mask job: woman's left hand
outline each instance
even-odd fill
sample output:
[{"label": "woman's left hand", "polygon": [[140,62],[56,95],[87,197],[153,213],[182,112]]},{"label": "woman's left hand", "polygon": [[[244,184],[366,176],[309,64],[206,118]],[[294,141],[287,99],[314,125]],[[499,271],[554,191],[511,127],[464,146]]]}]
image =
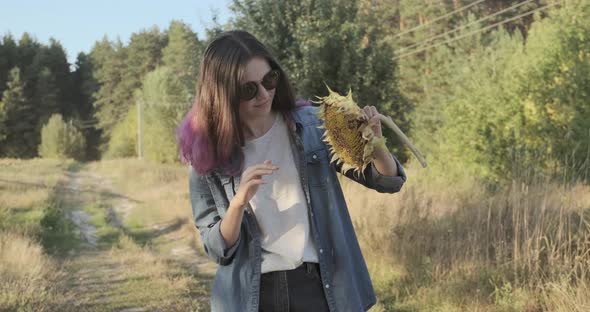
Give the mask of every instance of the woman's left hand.
[{"label": "woman's left hand", "polygon": [[[397,165],[390,153],[384,145],[379,145],[375,151],[374,149],[374,159],[373,163],[377,172],[383,175],[388,176],[397,176],[398,174]],[[364,106],[363,110],[365,114],[368,118],[371,126],[374,132],[375,137],[380,138],[382,137],[382,130],[381,121],[378,117],[379,113],[375,107],[376,106]]]},{"label": "woman's left hand", "polygon": [[364,105],[363,110],[365,114],[368,118],[369,119],[369,123],[372,124],[372,128],[376,137],[382,137],[382,131],[381,122],[377,115],[379,114],[375,106],[365,106]]}]

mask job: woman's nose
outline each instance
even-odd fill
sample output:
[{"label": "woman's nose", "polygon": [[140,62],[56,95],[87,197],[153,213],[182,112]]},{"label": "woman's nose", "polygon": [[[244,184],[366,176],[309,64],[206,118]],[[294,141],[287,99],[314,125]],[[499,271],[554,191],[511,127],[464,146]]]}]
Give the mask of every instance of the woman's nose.
[{"label": "woman's nose", "polygon": [[270,96],[269,92],[271,92],[265,88],[261,85],[259,85],[258,88],[258,92],[257,96],[259,100],[267,100]]}]

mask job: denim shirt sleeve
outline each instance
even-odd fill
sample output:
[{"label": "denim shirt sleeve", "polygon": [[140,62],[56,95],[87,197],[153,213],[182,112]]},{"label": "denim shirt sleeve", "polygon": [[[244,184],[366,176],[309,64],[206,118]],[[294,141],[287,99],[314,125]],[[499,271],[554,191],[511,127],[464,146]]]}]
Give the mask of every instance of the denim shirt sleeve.
[{"label": "denim shirt sleeve", "polygon": [[221,234],[220,228],[221,218],[218,213],[215,201],[213,197],[209,186],[206,177],[199,175],[190,167],[189,185],[190,191],[190,198],[195,225],[199,230],[205,251],[212,260],[221,265],[226,265],[230,263],[239,243],[241,239],[241,234],[233,246],[228,247]]},{"label": "denim shirt sleeve", "polygon": [[367,166],[362,175],[354,173],[353,169],[343,173],[342,170],[342,164],[331,163],[334,169],[350,179],[378,192],[383,193],[395,193],[400,191],[407,178],[405,171],[399,160],[394,155],[390,154],[397,165],[398,172],[398,176],[386,176],[379,173],[372,162]]}]

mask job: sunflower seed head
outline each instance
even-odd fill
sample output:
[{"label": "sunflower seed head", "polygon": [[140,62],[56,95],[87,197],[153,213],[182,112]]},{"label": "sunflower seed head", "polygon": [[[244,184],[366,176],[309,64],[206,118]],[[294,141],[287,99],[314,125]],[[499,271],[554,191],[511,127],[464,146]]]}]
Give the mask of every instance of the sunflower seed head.
[{"label": "sunflower seed head", "polygon": [[343,163],[342,173],[352,169],[357,174],[362,174],[366,167],[373,161],[374,157],[373,153],[376,147],[381,145],[385,146],[385,137],[377,138],[370,124],[368,119],[362,110],[354,101],[350,90],[345,97],[333,91],[328,87],[329,94],[324,97],[318,97],[320,106],[318,117],[324,121],[324,124],[320,127],[325,129],[323,140],[330,145],[330,151],[334,153],[330,162]]}]

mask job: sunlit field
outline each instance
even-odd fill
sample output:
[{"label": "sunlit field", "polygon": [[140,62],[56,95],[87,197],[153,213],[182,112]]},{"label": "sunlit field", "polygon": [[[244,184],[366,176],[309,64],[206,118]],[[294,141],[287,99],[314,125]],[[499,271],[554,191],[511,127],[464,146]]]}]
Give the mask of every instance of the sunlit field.
[{"label": "sunlit field", "polygon": [[208,310],[208,291],[210,278],[214,268],[201,254],[197,233],[191,223],[186,168],[158,166],[131,160],[81,164],[69,161],[3,159],[0,165],[0,311],[121,311],[127,309],[146,311],[195,311]]},{"label": "sunlit field", "polygon": [[[188,191],[188,167],[177,165],[161,165],[130,159],[85,163],[70,161],[5,159],[0,161],[0,310],[45,311],[120,311],[125,309],[173,311],[207,311],[209,286],[216,267],[204,255],[198,234],[192,223]],[[526,184],[515,181],[506,187],[493,190],[476,180],[467,178],[451,182],[442,177],[432,177],[429,170],[409,167],[407,183],[398,194],[378,194],[344,178],[341,182],[379,300],[373,311],[587,311],[590,306],[590,187],[581,185],[539,180]]]}]

